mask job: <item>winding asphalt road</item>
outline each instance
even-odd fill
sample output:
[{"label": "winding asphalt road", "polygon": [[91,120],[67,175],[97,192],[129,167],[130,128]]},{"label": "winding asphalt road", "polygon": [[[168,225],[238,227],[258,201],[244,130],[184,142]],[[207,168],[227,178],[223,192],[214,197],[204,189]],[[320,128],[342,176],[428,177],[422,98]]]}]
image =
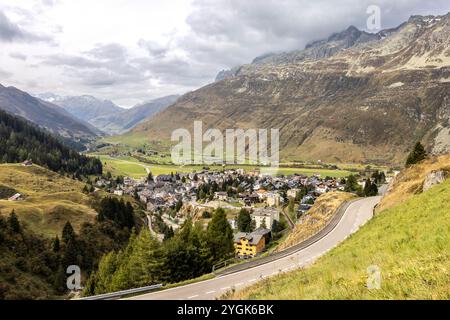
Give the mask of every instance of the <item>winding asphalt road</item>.
[{"label": "winding asphalt road", "polygon": [[226,275],[217,277],[213,279],[152,293],[145,294],[129,298],[135,300],[214,300],[233,288],[239,290],[251,285],[262,279],[293,270],[311,265],[321,256],[335,247],[349,236],[354,233],[363,225],[372,218],[374,207],[381,201],[381,196],[377,196],[358,200],[350,204],[339,222],[333,230],[318,241],[307,247],[299,251],[275,261],[249,269]]}]

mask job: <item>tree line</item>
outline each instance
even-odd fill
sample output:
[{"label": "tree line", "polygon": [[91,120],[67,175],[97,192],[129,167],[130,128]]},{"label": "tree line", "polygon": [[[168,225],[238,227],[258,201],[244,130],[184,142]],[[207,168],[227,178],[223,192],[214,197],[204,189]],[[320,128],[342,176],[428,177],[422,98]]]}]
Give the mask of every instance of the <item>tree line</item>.
[{"label": "tree line", "polygon": [[81,269],[83,278],[88,278],[92,272],[96,271],[102,257],[109,252],[122,250],[128,243],[130,238],[137,226],[133,223],[134,219],[134,213],[130,204],[114,198],[105,198],[99,204],[98,212],[104,216],[93,223],[86,223],[82,225],[78,233],[76,233],[71,223],[67,221],[60,234],[52,239],[45,238],[34,233],[22,224],[14,211],[6,218],[0,216],[0,300],[7,299],[53,299],[67,294],[66,282],[67,278],[66,270],[69,265],[78,265]]},{"label": "tree line", "polygon": [[193,224],[192,220],[188,219],[177,233],[163,243],[159,243],[145,227],[140,233],[132,235],[128,244],[123,250],[110,252],[101,259],[97,272],[93,273],[87,282],[83,293],[85,296],[117,291],[163,283],[168,284],[195,278],[210,272],[213,265],[234,256],[233,232],[226,218],[225,210],[219,208],[214,213],[211,221],[206,228],[200,223]]},{"label": "tree line", "polygon": [[72,174],[78,177],[89,175],[100,175],[102,172],[102,164],[100,160],[95,158],[85,156],[80,154],[75,150],[67,146],[59,139],[48,132],[21,118],[8,114],[0,109],[0,163],[19,163],[27,160],[31,160],[35,163],[56,172]]}]

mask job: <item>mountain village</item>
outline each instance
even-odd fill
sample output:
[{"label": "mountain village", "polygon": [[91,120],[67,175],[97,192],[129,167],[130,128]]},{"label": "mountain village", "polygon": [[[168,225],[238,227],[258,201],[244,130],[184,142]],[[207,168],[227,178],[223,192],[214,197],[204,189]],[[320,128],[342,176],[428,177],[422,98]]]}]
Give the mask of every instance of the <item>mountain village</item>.
[{"label": "mountain village", "polygon": [[[164,238],[164,234],[178,230],[189,217],[196,221],[203,221],[206,227],[208,220],[215,209],[221,208],[226,210],[229,223],[235,233],[235,244],[237,258],[252,258],[265,251],[265,246],[270,240],[272,231],[278,231],[294,226],[296,221],[310,210],[317,198],[321,195],[328,192],[345,190],[345,179],[339,179],[328,177],[321,177],[318,173],[309,177],[305,175],[297,174],[286,176],[274,176],[262,174],[259,170],[247,172],[243,169],[232,169],[214,172],[205,167],[202,171],[186,174],[181,173],[153,176],[150,172],[147,178],[135,179],[126,176],[118,185],[104,178],[97,181],[95,186],[118,196],[128,195],[136,198],[143,204],[146,209],[147,218],[146,222],[152,232],[161,242]],[[237,217],[240,209],[245,209],[250,213],[253,224],[253,232],[245,233],[239,232]],[[291,200],[296,204],[294,213],[289,215],[284,210]],[[362,178],[358,183],[363,187],[365,182]],[[243,246],[251,249],[248,251],[242,250]]]}]

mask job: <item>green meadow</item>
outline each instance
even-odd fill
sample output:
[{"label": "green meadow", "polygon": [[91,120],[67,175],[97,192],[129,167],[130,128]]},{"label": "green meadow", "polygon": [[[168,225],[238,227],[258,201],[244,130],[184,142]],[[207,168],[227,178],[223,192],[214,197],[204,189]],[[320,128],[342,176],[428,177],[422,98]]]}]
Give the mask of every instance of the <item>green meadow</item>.
[{"label": "green meadow", "polygon": [[[201,171],[204,166],[179,166],[171,164],[170,165],[160,164],[156,165],[141,162],[132,157],[113,157],[105,155],[98,155],[99,159],[104,163],[105,171],[109,171],[114,175],[129,176],[133,178],[139,178],[147,176],[147,168],[154,175],[168,174],[177,172],[182,173],[189,173],[197,171]],[[301,174],[311,176],[315,174],[319,174],[324,177],[328,176],[338,178],[345,177],[351,174],[351,172],[346,170],[336,170],[313,168],[286,168],[280,167],[277,171],[277,175],[284,175]],[[233,169],[242,168],[247,171],[252,171],[259,168],[255,166],[245,165],[233,165],[225,167],[228,169]],[[223,166],[207,166],[212,170],[222,170]]]}]

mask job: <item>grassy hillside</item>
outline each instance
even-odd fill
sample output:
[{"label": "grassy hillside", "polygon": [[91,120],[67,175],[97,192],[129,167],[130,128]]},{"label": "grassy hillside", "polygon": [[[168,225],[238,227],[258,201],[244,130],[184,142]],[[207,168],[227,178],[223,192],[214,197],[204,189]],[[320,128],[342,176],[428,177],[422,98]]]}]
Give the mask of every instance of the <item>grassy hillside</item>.
[{"label": "grassy hillside", "polygon": [[96,212],[90,207],[91,199],[86,195],[81,192],[84,186],[84,184],[75,180],[70,179],[41,167],[35,165],[31,167],[26,167],[15,164],[2,164],[0,167],[0,181],[4,189],[8,188],[13,189],[25,196],[23,201],[12,202],[5,199],[0,199],[0,214],[4,216],[8,215],[14,209],[21,222],[26,223],[30,230],[36,233],[52,237],[60,233],[64,225],[67,221],[71,222],[75,230],[78,231],[84,222],[92,222],[96,216]]},{"label": "grassy hillside", "polygon": [[387,195],[383,199],[377,209],[377,213],[404,202],[412,197],[416,194],[421,193],[425,178],[431,171],[440,170],[450,171],[450,154],[449,154],[437,157],[432,157],[418,164],[404,170],[397,176],[390,187]]},{"label": "grassy hillside", "polygon": [[[312,268],[281,275],[261,282],[241,292],[235,294],[230,298],[237,299],[450,299],[450,251],[448,247],[450,240],[450,181],[448,180],[442,184],[437,186],[424,193],[416,195],[403,203],[381,212],[358,232],[322,258]],[[367,275],[367,267],[375,265],[381,269],[382,281],[380,290],[370,290],[366,289]]]},{"label": "grassy hillside", "polygon": [[341,192],[331,192],[325,194],[318,198],[314,205],[306,215],[301,218],[301,223],[297,224],[294,230],[289,235],[285,241],[277,248],[277,251],[281,251],[305,240],[317,233],[324,228],[331,219],[338,208],[345,202],[355,197],[353,194]]}]

